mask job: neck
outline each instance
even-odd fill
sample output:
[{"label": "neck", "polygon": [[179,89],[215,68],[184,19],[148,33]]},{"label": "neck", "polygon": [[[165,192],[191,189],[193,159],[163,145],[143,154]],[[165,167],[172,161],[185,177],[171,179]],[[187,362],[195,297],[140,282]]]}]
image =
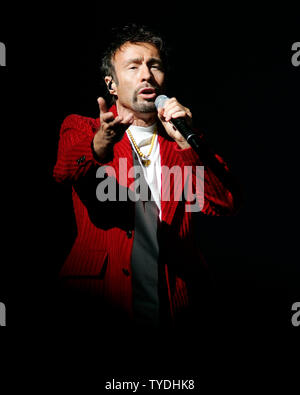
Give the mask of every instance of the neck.
[{"label": "neck", "polygon": [[147,127],[152,125],[156,122],[157,118],[157,116],[156,112],[146,113],[135,112],[119,105],[118,106],[118,102],[116,103],[117,107],[118,114],[124,118],[130,114],[134,115],[133,116],[133,120],[132,125],[137,126],[143,127]]},{"label": "neck", "polygon": [[133,121],[132,125],[137,126],[143,127],[147,127],[153,125],[156,121],[157,118],[155,113],[155,115],[150,118],[149,116],[147,119],[144,119],[140,117],[134,117],[134,121]]}]

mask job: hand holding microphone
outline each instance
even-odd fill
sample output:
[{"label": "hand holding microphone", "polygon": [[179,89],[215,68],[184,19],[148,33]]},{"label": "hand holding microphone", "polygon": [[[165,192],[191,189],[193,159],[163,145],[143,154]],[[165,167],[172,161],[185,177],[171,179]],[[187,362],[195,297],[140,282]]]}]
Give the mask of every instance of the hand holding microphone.
[{"label": "hand holding microphone", "polygon": [[158,115],[165,128],[167,132],[177,143],[182,149],[190,147],[197,151],[200,147],[200,143],[198,135],[193,131],[192,124],[192,115],[190,110],[179,103],[175,97],[170,99],[164,95],[159,95],[155,101],[155,105],[158,111]]}]

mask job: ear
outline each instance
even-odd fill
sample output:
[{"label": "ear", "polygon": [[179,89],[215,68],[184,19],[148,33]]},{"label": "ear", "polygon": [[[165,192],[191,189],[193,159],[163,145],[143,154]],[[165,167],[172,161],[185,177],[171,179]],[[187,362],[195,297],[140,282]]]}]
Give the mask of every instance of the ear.
[{"label": "ear", "polygon": [[113,80],[112,76],[106,76],[104,79],[110,94],[112,95],[116,95],[116,85],[114,81]]}]

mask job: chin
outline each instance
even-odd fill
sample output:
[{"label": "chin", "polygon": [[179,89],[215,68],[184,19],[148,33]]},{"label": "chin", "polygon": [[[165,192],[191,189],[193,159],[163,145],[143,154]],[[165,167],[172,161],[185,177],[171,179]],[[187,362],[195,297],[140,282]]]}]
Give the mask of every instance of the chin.
[{"label": "chin", "polygon": [[152,113],[156,111],[156,107],[155,106],[154,101],[150,101],[152,102],[135,103],[133,106],[134,111],[142,113]]}]

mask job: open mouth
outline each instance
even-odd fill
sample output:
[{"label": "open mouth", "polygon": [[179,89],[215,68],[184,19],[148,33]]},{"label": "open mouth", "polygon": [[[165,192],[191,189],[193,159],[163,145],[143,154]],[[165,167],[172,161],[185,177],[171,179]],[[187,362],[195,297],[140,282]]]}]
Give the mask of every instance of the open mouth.
[{"label": "open mouth", "polygon": [[152,99],[156,97],[156,91],[155,89],[150,87],[151,88],[147,87],[149,88],[144,88],[140,90],[138,94],[144,98],[145,99]]}]

